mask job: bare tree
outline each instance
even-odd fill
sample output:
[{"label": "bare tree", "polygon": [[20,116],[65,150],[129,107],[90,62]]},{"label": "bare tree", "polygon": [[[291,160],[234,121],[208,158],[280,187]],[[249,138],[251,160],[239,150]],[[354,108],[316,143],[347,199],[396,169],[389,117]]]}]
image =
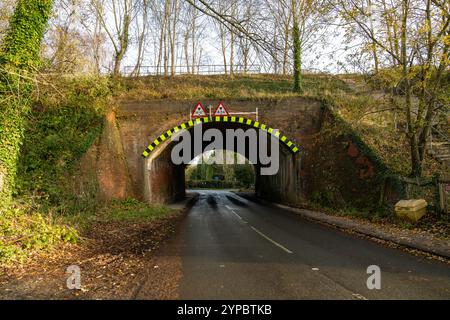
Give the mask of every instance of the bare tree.
[{"label": "bare tree", "polygon": [[[448,40],[450,20],[450,5],[449,1],[431,0],[393,0],[389,9],[385,1],[372,2],[372,6],[376,5],[380,16],[391,17],[393,7],[397,13],[398,20],[393,21],[389,18],[376,19],[381,22],[376,30],[371,22],[373,10],[369,14],[367,10],[352,0],[338,0],[332,3],[350,28],[356,28],[365,41],[387,56],[386,63],[391,62],[394,67],[393,74],[399,71],[400,77],[392,84],[404,97],[403,108],[407,125],[405,133],[410,145],[411,163],[411,176],[418,176],[422,175],[422,168],[427,140],[434,117],[441,104],[437,98],[443,73],[442,72],[449,64],[449,44]],[[418,106],[413,106],[413,95],[418,95],[419,102]],[[397,38],[397,22],[399,31]]]},{"label": "bare tree", "polygon": [[169,25],[170,48],[171,64],[171,76],[174,76],[176,71],[176,66],[177,44],[177,25],[179,17],[179,1],[177,0],[171,0],[171,22]]},{"label": "bare tree", "polygon": [[[227,47],[228,47],[227,40],[229,34],[228,30],[222,23],[218,22],[216,23],[215,23],[218,34],[220,41],[220,48],[222,56],[224,66],[224,70],[225,74],[228,74],[228,70]],[[223,2],[219,2],[219,8],[218,10],[223,13],[225,12],[225,3]]]},{"label": "bare tree", "polygon": [[273,64],[275,73],[281,73],[285,75],[289,72],[290,60],[289,50],[291,43],[292,15],[290,7],[283,1],[269,0],[265,0],[265,4],[273,21],[273,27],[271,28],[273,31],[272,38],[273,36],[273,42],[274,56],[272,64]]},{"label": "bare tree", "polygon": [[[201,56],[201,41],[203,37],[205,29],[205,21],[202,17],[203,14],[189,4],[182,0],[177,11],[177,20],[171,23],[175,25],[172,29],[176,30],[178,35],[181,37],[182,51],[181,53],[174,52],[174,59],[177,55],[180,64],[185,64],[187,73],[195,73],[200,62]],[[172,46],[176,49],[178,46]],[[178,44],[178,36],[176,41]]]},{"label": "bare tree", "polygon": [[137,55],[136,64],[132,74],[136,76],[140,76],[140,71],[144,57],[145,50],[144,50],[149,24],[149,18],[148,16],[149,8],[148,0],[141,0],[137,5],[137,14],[141,14],[142,20],[135,19],[136,23],[137,41]]},{"label": "bare tree", "polygon": [[[130,26],[132,22],[133,12],[133,0],[111,0],[106,2],[103,0],[91,0],[91,4],[96,11],[99,18],[100,23],[108,36],[114,51],[113,64],[113,75],[116,76],[120,75],[121,65],[123,59],[127,51],[129,44],[129,40]],[[112,27],[104,17],[105,12],[111,12],[113,18]]]}]

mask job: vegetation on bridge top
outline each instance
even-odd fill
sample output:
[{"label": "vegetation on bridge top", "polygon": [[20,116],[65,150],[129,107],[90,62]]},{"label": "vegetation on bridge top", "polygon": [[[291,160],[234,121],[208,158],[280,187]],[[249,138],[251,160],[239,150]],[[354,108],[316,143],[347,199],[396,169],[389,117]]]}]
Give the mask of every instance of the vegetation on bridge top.
[{"label": "vegetation on bridge top", "polygon": [[211,76],[205,76],[185,75],[173,77],[166,77],[152,76],[136,78],[125,78],[121,80],[122,87],[118,95],[124,99],[128,99],[140,101],[151,99],[171,99],[175,100],[192,99],[277,99],[291,97],[308,96],[313,97],[333,92],[337,90],[348,90],[347,85],[337,77],[327,74],[307,74],[303,76],[303,93],[292,91],[292,78],[288,76],[268,74],[259,74],[257,75],[236,75],[233,77],[223,75]]}]

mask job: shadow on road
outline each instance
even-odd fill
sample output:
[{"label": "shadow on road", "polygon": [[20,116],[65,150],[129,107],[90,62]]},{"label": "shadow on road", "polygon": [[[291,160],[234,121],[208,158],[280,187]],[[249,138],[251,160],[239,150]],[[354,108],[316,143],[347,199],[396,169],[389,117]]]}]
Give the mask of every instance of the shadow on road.
[{"label": "shadow on road", "polygon": [[248,204],[232,196],[226,195],[226,196],[228,199],[229,200],[234,204],[238,206],[245,207],[249,206],[248,205]]},{"label": "shadow on road", "polygon": [[208,204],[215,210],[217,209],[217,201],[213,195],[208,195],[207,200]]}]

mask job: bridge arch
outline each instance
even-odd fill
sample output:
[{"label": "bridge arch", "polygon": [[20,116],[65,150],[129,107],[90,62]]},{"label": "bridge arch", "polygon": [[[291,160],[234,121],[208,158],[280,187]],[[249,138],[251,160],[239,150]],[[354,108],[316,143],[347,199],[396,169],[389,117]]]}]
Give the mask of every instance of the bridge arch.
[{"label": "bridge arch", "polygon": [[217,116],[209,120],[209,117],[199,118],[183,123],[170,129],[163,133],[158,137],[143,151],[142,156],[146,158],[160,145],[171,138],[173,134],[181,130],[188,130],[196,125],[202,123],[202,124],[215,123],[233,123],[248,127],[253,128],[264,131],[278,139],[283,144],[294,154],[298,153],[300,149],[295,143],[286,136],[281,134],[280,131],[254,120],[242,117],[228,116],[221,117]]},{"label": "bridge arch", "polygon": [[[166,203],[182,199],[185,195],[185,165],[179,165],[172,163],[171,152],[176,143],[171,139],[173,135],[184,129],[192,134],[195,125],[201,124],[206,128],[214,128],[223,131],[231,128],[240,129],[252,128],[264,132],[270,137],[279,141],[279,168],[276,174],[270,175],[261,175],[261,163],[254,164],[256,177],[255,190],[258,196],[265,197],[282,202],[295,202],[298,192],[301,160],[300,153],[301,148],[293,141],[279,131],[271,127],[254,120],[241,117],[230,116],[228,117],[200,118],[183,123],[168,130],[157,137],[142,153],[144,160],[144,198],[151,203]],[[191,160],[203,152],[203,146],[201,153],[192,149]],[[248,154],[237,152],[248,158]],[[249,150],[248,145],[245,150]],[[235,152],[238,150],[229,150]]]}]

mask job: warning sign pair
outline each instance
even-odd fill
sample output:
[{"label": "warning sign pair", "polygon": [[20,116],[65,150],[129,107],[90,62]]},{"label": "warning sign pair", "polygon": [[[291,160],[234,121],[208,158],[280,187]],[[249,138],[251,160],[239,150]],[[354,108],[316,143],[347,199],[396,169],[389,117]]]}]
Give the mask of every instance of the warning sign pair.
[{"label": "warning sign pair", "polygon": [[[205,109],[199,101],[196,106],[193,110],[191,116],[193,118],[199,118],[208,117],[207,113]],[[228,110],[221,101],[218,106],[216,108],[212,116],[229,116],[230,114]]]}]

